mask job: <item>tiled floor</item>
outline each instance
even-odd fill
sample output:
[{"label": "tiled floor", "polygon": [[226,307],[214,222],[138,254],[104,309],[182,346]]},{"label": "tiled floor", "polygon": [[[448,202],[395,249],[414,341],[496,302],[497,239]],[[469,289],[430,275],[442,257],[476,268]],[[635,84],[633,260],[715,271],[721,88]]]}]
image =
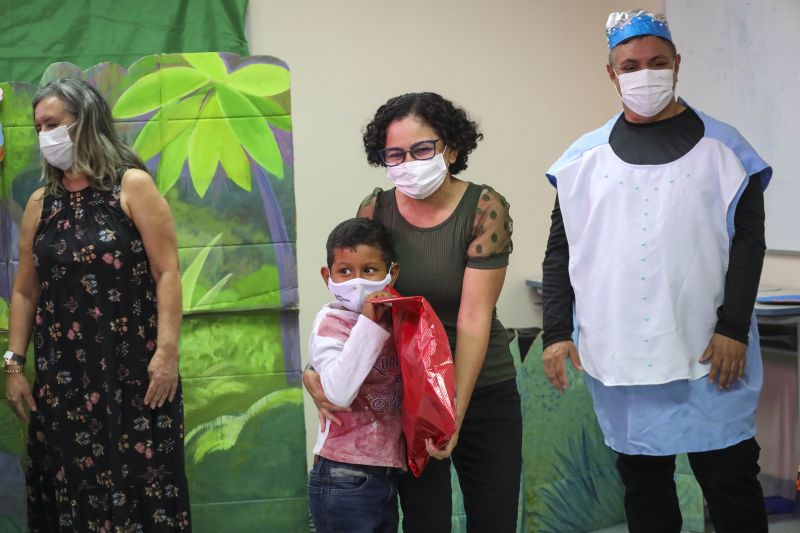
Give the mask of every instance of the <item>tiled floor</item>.
[{"label": "tiled floor", "polygon": [[[771,515],[769,522],[769,529],[770,533],[800,533],[800,517],[795,515]],[[627,533],[628,531],[626,524],[622,524],[596,531],[593,533]],[[709,522],[706,529],[706,533],[712,533],[715,531]]]}]

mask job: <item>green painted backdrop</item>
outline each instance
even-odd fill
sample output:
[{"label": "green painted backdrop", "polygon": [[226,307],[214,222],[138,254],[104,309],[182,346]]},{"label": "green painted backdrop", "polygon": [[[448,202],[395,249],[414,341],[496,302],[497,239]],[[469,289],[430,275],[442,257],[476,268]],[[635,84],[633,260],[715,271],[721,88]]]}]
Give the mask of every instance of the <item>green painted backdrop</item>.
[{"label": "green painted backdrop", "polygon": [[[94,84],[111,104],[118,130],[145,160],[176,218],[183,283],[184,319],[180,347],[185,406],[187,464],[195,532],[234,531],[302,531],[307,523],[305,444],[300,371],[293,161],[288,67],[280,60],[264,56],[244,57],[221,53],[152,55],[144,57],[127,69],[107,62],[84,71],[69,63],[53,64],[45,73],[42,83],[62,77],[82,78]],[[27,197],[40,183],[39,153],[30,104],[36,86],[8,82],[0,84],[6,98],[0,103],[0,119],[5,139],[5,158],[0,165],[0,328],[6,329],[9,289],[16,262],[18,225]],[[0,493],[20,500],[19,460],[25,438],[5,399],[0,406],[0,472],[5,472]],[[21,528],[20,505],[0,505],[0,520]]]},{"label": "green painted backdrop", "polygon": [[[615,466],[616,454],[607,447],[593,410],[591,398],[581,375],[571,365],[567,365],[568,388],[564,394],[559,393],[547,382],[542,365],[542,340],[539,334],[524,358],[517,341],[512,341],[511,347],[517,368],[523,415],[523,448],[522,507],[519,531],[545,533],[587,532],[625,522],[623,503],[624,488]],[[701,492],[684,455],[679,457],[675,478],[686,531],[704,532],[703,501]]]},{"label": "green painted backdrop", "polygon": [[142,56],[159,53],[220,51],[245,55],[249,53],[245,33],[245,16],[249,0],[0,0],[0,79],[38,83],[43,72],[52,63],[66,61],[85,69],[105,61],[111,61],[126,67]]}]

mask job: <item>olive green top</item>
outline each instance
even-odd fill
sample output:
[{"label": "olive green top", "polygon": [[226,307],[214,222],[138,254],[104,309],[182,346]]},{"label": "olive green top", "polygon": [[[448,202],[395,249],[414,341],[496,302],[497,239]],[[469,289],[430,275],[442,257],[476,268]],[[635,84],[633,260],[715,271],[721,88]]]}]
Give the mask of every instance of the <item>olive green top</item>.
[{"label": "olive green top", "polygon": [[[395,287],[403,296],[424,296],[430,303],[446,329],[451,350],[455,355],[456,339],[456,326],[461,298],[465,268],[493,269],[506,267],[512,250],[512,221],[509,215],[509,204],[501,195],[489,187],[468,182],[468,186],[456,209],[444,222],[429,228],[416,227],[405,220],[398,210],[394,189],[384,191],[378,188],[362,202],[357,216],[376,219],[387,229],[392,239],[400,268],[400,274]],[[515,370],[505,329],[498,319],[494,308],[486,358],[476,384],[476,388],[515,378]]]}]

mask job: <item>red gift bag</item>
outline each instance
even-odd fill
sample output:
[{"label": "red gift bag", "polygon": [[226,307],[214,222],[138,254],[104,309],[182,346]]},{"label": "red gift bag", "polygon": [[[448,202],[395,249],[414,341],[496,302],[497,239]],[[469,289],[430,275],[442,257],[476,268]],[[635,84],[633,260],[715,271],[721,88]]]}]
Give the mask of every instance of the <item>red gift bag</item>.
[{"label": "red gift bag", "polygon": [[425,445],[425,440],[431,437],[434,447],[440,448],[450,440],[456,429],[455,390],[455,372],[447,336],[443,326],[427,300],[421,295],[373,300],[374,303],[382,302],[391,303],[394,342],[399,360],[403,385],[402,416],[402,426],[406,441],[408,465],[415,476],[419,477],[430,458]]}]

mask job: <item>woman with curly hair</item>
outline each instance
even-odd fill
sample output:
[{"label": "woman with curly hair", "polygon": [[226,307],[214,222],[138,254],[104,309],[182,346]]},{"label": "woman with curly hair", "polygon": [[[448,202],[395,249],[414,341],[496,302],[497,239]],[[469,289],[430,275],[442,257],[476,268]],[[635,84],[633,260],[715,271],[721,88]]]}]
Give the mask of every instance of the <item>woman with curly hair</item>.
[{"label": "woman with curly hair", "polygon": [[[456,367],[457,432],[443,449],[427,449],[438,461],[431,461],[418,479],[409,473],[402,475],[399,486],[405,533],[451,531],[450,457],[455,465],[463,495],[469,531],[515,531],[521,466],[521,413],[513,363],[504,326],[498,321],[495,306],[503,284],[512,247],[512,222],[507,201],[490,187],[459,179],[455,175],[466,169],[468,157],[483,137],[465,111],[436,93],[410,93],[390,99],[380,107],[362,135],[369,164],[384,167],[395,187],[388,190],[377,189],[362,202],[357,215],[377,220],[390,232],[403,273],[394,285],[401,294],[426,296],[446,328]],[[303,379],[322,415],[334,421],[337,408],[328,402],[315,371],[307,370]]]}]

